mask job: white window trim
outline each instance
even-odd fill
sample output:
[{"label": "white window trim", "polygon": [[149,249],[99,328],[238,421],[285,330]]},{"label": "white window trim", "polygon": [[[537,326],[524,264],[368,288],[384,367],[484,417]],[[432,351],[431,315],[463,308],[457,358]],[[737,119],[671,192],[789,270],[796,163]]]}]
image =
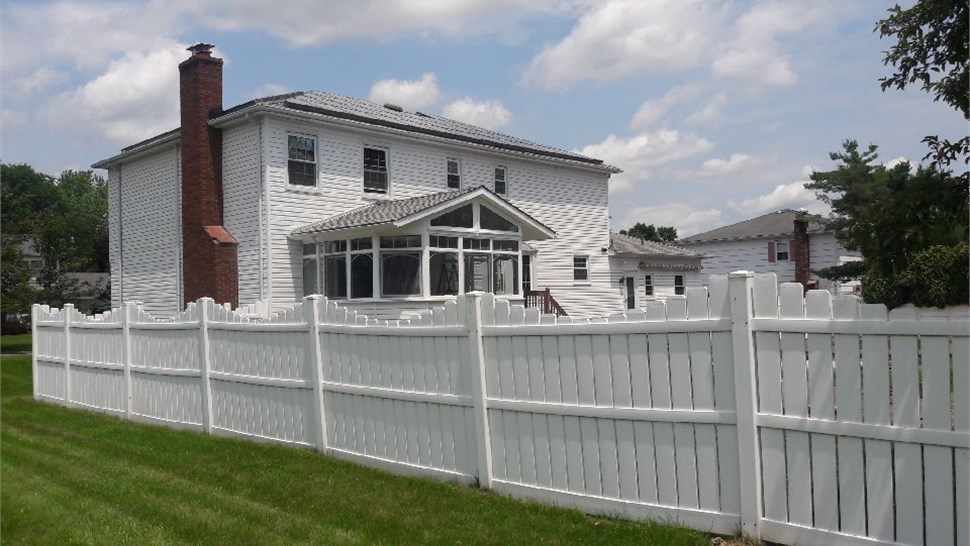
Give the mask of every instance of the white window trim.
[{"label": "white window trim", "polygon": [[[292,190],[313,193],[319,193],[320,179],[320,167],[319,169],[320,155],[319,138],[317,134],[302,133],[291,131],[286,133],[286,165],[285,188],[288,190]],[[313,140],[314,146],[314,184],[311,186],[290,183],[289,161],[300,161],[306,163],[310,163],[302,160],[294,160],[289,157],[289,139],[291,136],[309,138]]]},{"label": "white window trim", "polygon": [[[686,295],[686,275],[674,275],[674,295]],[[682,282],[679,285],[676,281],[679,276]],[[682,293],[678,294],[677,291],[679,287]]]},{"label": "white window trim", "polygon": [[[462,163],[460,158],[452,157],[448,157],[446,160],[446,188],[449,190],[457,190],[462,189],[464,185],[463,182]],[[451,162],[455,162],[457,166],[458,186],[454,188],[450,186],[448,179],[451,175],[449,168]]]},{"label": "white window trim", "polygon": [[[587,254],[573,254],[571,258],[571,265],[573,285],[591,285],[590,274],[590,256]],[[586,279],[576,279],[576,271],[582,269],[586,270]],[[585,258],[585,267],[581,268],[576,267],[576,258]]]},{"label": "white window trim", "polygon": [[[361,147],[360,163],[361,183],[361,194],[364,199],[374,200],[391,199],[392,174],[390,149],[389,146],[364,142]],[[366,190],[364,181],[366,169],[364,165],[366,149],[384,150],[386,161],[386,186],[384,192],[375,192]]]},{"label": "white window trim", "polygon": [[[788,241],[777,240],[775,243],[775,262],[786,262],[790,261],[790,246]],[[782,253],[784,253],[784,258],[780,257]],[[784,252],[781,250],[784,245]]]},{"label": "white window trim", "polygon": [[[492,189],[496,194],[504,197],[508,197],[509,193],[509,179],[508,168],[503,165],[496,165],[493,170],[493,185]],[[495,175],[498,170],[504,171],[504,179],[505,191],[501,193],[498,192],[496,186],[496,177]]]}]

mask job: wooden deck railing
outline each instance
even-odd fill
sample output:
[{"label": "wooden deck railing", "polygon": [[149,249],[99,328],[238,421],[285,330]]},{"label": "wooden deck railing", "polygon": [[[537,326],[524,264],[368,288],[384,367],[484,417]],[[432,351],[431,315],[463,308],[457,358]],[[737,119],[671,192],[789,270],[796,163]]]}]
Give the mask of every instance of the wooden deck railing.
[{"label": "wooden deck railing", "polygon": [[525,290],[525,307],[535,307],[540,309],[543,314],[554,314],[557,316],[569,316],[566,312],[551,295],[549,287],[543,290]]}]

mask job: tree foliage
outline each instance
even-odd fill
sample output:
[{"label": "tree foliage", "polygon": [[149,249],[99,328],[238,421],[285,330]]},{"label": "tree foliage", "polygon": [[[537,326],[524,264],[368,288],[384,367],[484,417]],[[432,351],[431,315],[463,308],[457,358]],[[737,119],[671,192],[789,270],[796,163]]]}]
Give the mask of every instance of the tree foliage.
[{"label": "tree foliage", "polygon": [[[919,84],[922,90],[933,95],[935,101],[942,101],[962,113],[964,119],[970,119],[970,34],[970,4],[965,0],[920,0],[910,8],[902,9],[898,4],[888,10],[890,15],[875,25],[880,36],[894,38],[895,44],[884,52],[883,63],[894,70],[893,74],[880,79],[882,89],[904,89],[911,84]],[[970,162],[970,137],[964,137],[954,142],[931,135],[923,139],[930,149],[926,157],[940,167],[948,165],[962,156],[965,162]],[[970,179],[970,175],[963,173],[964,179]]]},{"label": "tree foliage", "polygon": [[843,142],[843,151],[829,155],[837,164],[834,170],[814,173],[806,187],[815,190],[818,198],[831,206],[832,212],[826,224],[834,230],[845,248],[860,251],[864,258],[863,296],[866,301],[883,303],[893,307],[909,302],[938,305],[967,302],[966,291],[928,288],[930,280],[967,286],[966,268],[960,269],[951,262],[967,244],[970,227],[968,204],[970,193],[966,179],[938,169],[936,165],[922,166],[911,172],[911,166],[905,162],[889,168],[877,163],[877,148],[874,144],[861,152],[856,141]]},{"label": "tree foliage", "polygon": [[645,240],[669,244],[677,240],[678,236],[676,228],[669,226],[656,226],[653,224],[647,225],[641,222],[637,222],[634,226],[626,230],[620,230],[620,234]]},{"label": "tree foliage", "polygon": [[[27,315],[31,302],[41,301],[59,306],[82,295],[80,283],[65,274],[69,272],[108,272],[107,185],[103,179],[89,171],[66,171],[57,178],[35,171],[31,166],[1,164],[0,169],[0,188],[2,232],[2,314]],[[42,256],[43,263],[39,270],[31,271],[23,261],[22,247],[26,243]]]}]

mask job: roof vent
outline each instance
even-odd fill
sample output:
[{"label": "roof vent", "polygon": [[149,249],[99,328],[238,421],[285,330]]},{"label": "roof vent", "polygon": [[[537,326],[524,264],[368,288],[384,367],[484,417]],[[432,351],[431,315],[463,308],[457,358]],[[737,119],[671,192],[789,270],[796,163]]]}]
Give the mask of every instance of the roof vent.
[{"label": "roof vent", "polygon": [[384,103],[384,107],[390,110],[398,112],[403,112],[403,108],[400,106],[395,104],[389,103]]}]

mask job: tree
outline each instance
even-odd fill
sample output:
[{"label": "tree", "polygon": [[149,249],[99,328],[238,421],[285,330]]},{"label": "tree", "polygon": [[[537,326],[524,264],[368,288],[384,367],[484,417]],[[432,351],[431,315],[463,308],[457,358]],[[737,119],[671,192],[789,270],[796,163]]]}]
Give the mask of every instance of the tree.
[{"label": "tree", "polygon": [[[845,248],[860,251],[863,256],[863,298],[868,302],[880,302],[892,307],[911,302],[938,305],[968,302],[966,268],[959,268],[959,256],[966,258],[966,247],[970,231],[968,200],[970,193],[966,180],[941,170],[932,164],[912,172],[909,164],[904,162],[890,169],[877,163],[877,147],[873,145],[860,152],[857,142],[849,140],[843,143],[843,152],[830,154],[830,158],[838,163],[834,170],[813,173],[805,188],[816,190],[817,197],[831,206],[832,212],[826,223],[834,230]],[[940,288],[933,283],[943,282],[946,286]]]},{"label": "tree", "polygon": [[[898,4],[888,10],[891,15],[875,24],[880,36],[895,38],[895,44],[884,52],[883,63],[895,70],[891,75],[880,79],[883,91],[892,88],[901,89],[918,82],[923,90],[933,95],[935,101],[942,101],[962,113],[965,119],[970,120],[970,54],[968,42],[970,38],[970,6],[966,0],[920,0],[910,8],[902,9]],[[930,149],[926,157],[941,168],[963,156],[965,162],[970,162],[970,137],[964,137],[954,142],[931,135],[924,138]],[[965,172],[962,177],[970,181],[970,174]]]},{"label": "tree", "polygon": [[[2,232],[2,315],[24,316],[29,313],[30,303],[40,301],[58,306],[84,295],[78,282],[65,273],[108,270],[107,186],[104,180],[89,171],[65,171],[58,179],[38,172],[28,165],[0,164],[0,188]],[[39,271],[30,271],[23,262],[21,246],[28,243],[42,256],[43,264]]]},{"label": "tree", "polygon": [[676,228],[668,226],[656,226],[652,224],[646,225],[641,222],[637,222],[634,226],[627,230],[619,230],[620,234],[645,240],[669,244],[677,240],[678,237]]}]

